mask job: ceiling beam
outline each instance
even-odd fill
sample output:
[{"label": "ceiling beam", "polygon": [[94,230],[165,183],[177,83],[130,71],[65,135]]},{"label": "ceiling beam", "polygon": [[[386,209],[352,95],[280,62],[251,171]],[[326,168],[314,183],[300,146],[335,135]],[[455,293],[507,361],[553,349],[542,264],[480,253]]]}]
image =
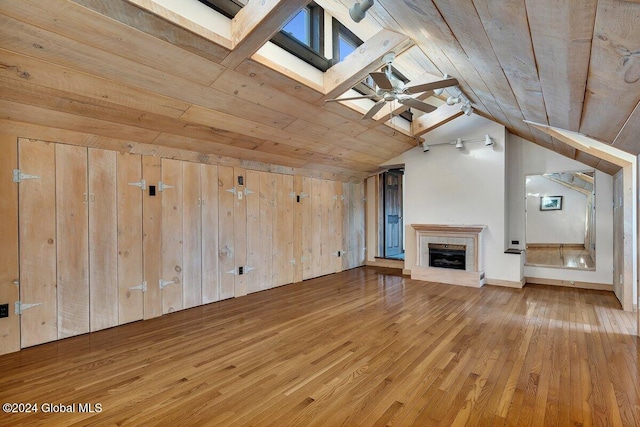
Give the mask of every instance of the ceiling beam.
[{"label": "ceiling beam", "polygon": [[412,122],[412,132],[415,137],[417,137],[427,133],[439,127],[464,114],[457,105],[451,106],[444,104],[437,108],[437,110],[432,113],[426,114],[420,117]]},{"label": "ceiling beam", "polygon": [[636,162],[636,157],[630,154],[599,141],[579,133],[552,127],[547,125],[526,121],[530,125],[569,145],[579,150],[621,167],[627,166]]},{"label": "ceiling beam", "polygon": [[310,0],[262,0],[248,2],[231,21],[231,39],[233,50],[221,63],[227,67],[234,69],[253,54],[281,29],[283,25],[301,9],[308,4]]},{"label": "ceiling beam", "polygon": [[362,80],[371,72],[375,71],[384,65],[382,58],[386,53],[393,52],[399,54],[413,45],[413,41],[408,36],[387,30],[381,30],[345,58],[345,60],[336,64],[324,73],[324,90],[325,96],[316,104],[321,105],[327,99],[335,98],[350,89],[355,85]]}]

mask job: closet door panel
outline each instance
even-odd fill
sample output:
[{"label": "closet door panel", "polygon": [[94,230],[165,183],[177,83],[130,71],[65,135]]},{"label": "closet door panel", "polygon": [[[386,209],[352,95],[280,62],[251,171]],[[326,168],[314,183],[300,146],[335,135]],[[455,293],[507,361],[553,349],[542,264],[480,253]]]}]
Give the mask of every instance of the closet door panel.
[{"label": "closet door panel", "polygon": [[118,274],[117,211],[116,152],[96,149],[88,149],[89,188],[89,268],[90,276],[89,280],[90,292],[90,328],[92,332],[118,325]]},{"label": "closet door panel", "polygon": [[183,264],[184,268],[183,275],[183,307],[188,308],[197,306],[202,304],[202,239],[201,206],[202,202],[200,164],[189,162],[183,162]]},{"label": "closet door panel", "polygon": [[260,207],[261,203],[260,190],[260,172],[248,170],[246,173],[246,189],[254,193],[247,195],[246,205],[247,225],[247,266],[255,269],[247,273],[247,289],[248,293],[256,292],[261,290],[260,279],[263,252],[262,254],[260,223]]},{"label": "closet door panel", "polygon": [[226,299],[234,296],[234,273],[236,270],[234,254],[234,214],[235,194],[229,191],[235,187],[234,174],[233,168],[224,166],[218,166],[219,184],[219,219],[219,236],[218,259],[219,273],[220,295],[220,299]]},{"label": "closet door panel", "polygon": [[302,279],[305,280],[315,277],[314,274],[313,263],[315,254],[314,251],[314,235],[319,235],[314,226],[319,226],[318,221],[314,221],[314,202],[313,198],[314,178],[302,177],[302,191],[300,194],[301,213],[302,235],[302,252],[301,256],[302,270]]},{"label": "closet door panel", "polygon": [[282,188],[279,187],[277,204],[279,205],[277,216],[278,220],[277,231],[279,249],[281,253],[281,274],[279,284],[288,284],[294,282],[294,262],[295,258],[294,251],[294,206],[295,202],[294,183],[294,177],[291,175],[282,175]]},{"label": "closet door panel", "polygon": [[19,231],[20,299],[23,304],[40,304],[24,310],[20,317],[21,343],[22,348],[40,344],[58,339],[57,311],[56,264],[56,225],[55,144],[25,139],[20,139],[18,148],[19,168],[24,174],[37,175],[38,179],[25,179],[18,184],[19,210]]},{"label": "closet door panel", "polygon": [[246,269],[247,265],[247,230],[245,186],[246,170],[242,168],[234,168],[234,183],[237,193],[235,198],[234,213],[234,227],[235,231],[234,238],[234,252],[236,271],[238,267],[243,267],[244,275],[236,274],[234,277],[234,297],[242,296],[247,294],[247,273]]},{"label": "closet door panel", "polygon": [[260,285],[260,289],[270,289],[273,285],[273,222],[274,218],[273,211],[275,202],[274,198],[276,190],[276,185],[275,174],[264,172],[260,172],[260,244],[261,260],[258,268]]},{"label": "closet door panel", "polygon": [[143,197],[143,267],[144,279],[147,283],[147,290],[144,294],[144,319],[148,319],[161,316],[163,312],[162,292],[158,285],[163,270],[162,261],[162,197],[157,185],[162,179],[162,163],[160,158],[149,156],[142,156],[143,177],[149,186],[155,186],[155,196],[151,196],[147,191]]},{"label": "closet door panel", "polygon": [[323,180],[312,178],[311,195],[311,210],[312,214],[311,223],[311,257],[310,261],[311,267],[310,278],[314,278],[322,275],[322,260],[323,238],[322,234],[323,230],[323,214],[322,181]]},{"label": "closet door panel", "polygon": [[144,294],[143,289],[139,288],[143,281],[143,197],[146,193],[138,186],[130,185],[142,181],[142,160],[140,155],[124,153],[117,153],[117,234],[118,256],[117,264],[118,274],[118,323],[123,324],[143,319],[144,315]]},{"label": "closet door panel", "polygon": [[163,185],[162,198],[162,267],[161,282],[158,284],[162,290],[163,314],[183,309],[183,203],[182,180],[183,170],[181,161],[168,159],[162,159],[162,181]]},{"label": "closet door panel", "polygon": [[58,335],[59,339],[89,332],[90,328],[89,257],[88,224],[88,204],[90,200],[87,181],[87,148],[60,144],[55,144],[56,176],[56,199],[57,269]]},{"label": "closet door panel", "polygon": [[[331,269],[333,273],[342,271],[342,257],[347,254],[342,253],[348,249],[343,248],[343,229],[344,201],[342,182],[332,182],[334,194],[333,207],[333,214],[330,223],[331,253],[331,261],[332,267]],[[340,256],[336,255],[340,252]]]},{"label": "closet door panel", "polygon": [[218,167],[213,165],[202,165],[201,185],[202,189],[202,301],[204,304],[220,300],[220,295],[218,277],[219,272],[218,263],[218,193],[219,189],[218,180]]}]

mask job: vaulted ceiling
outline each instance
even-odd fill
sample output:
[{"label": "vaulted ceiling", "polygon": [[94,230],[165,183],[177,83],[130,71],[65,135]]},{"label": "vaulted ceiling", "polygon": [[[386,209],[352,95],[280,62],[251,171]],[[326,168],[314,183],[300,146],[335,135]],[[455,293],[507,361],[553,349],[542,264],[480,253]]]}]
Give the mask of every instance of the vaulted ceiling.
[{"label": "vaulted ceiling", "polygon": [[354,54],[325,72],[320,83],[282,65],[259,50],[308,0],[251,0],[232,22],[230,38],[183,18],[151,0],[0,0],[0,124],[6,129],[47,140],[82,142],[95,146],[173,157],[189,152],[194,160],[217,163],[239,162],[248,167],[294,172],[336,179],[359,179],[376,169],[378,165],[416,146],[416,137],[462,115],[458,107],[443,106],[414,120],[409,130],[397,125],[384,110],[371,120],[361,121],[362,109],[347,103],[324,103],[324,99],[339,96],[382,65],[382,56],[392,50],[398,54],[394,65],[414,82],[433,81],[447,74],[458,79],[460,86],[473,103],[475,113],[504,125],[511,133],[611,174],[620,167],[576,149],[528,125],[524,120],[579,132],[636,155],[640,153],[640,1],[602,0],[426,0],[378,0],[361,23],[353,24],[347,13],[354,0],[315,0],[324,9],[346,25],[365,42]]}]

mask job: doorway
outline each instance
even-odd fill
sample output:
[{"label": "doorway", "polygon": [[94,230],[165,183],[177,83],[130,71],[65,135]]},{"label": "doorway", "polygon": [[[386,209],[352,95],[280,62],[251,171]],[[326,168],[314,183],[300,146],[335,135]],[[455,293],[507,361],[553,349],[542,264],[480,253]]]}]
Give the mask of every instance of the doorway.
[{"label": "doorway", "polygon": [[403,217],[403,169],[393,169],[382,174],[383,182],[382,190],[383,226],[384,227],[383,234],[384,238],[383,253],[384,258],[404,260],[403,230],[404,226]]}]

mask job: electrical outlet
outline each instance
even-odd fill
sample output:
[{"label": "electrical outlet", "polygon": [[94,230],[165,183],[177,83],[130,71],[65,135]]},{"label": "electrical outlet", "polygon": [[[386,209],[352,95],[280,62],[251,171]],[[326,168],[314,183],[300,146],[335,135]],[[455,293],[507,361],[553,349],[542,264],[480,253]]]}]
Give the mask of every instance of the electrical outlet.
[{"label": "electrical outlet", "polygon": [[0,304],[0,318],[5,318],[9,317],[9,304]]}]

